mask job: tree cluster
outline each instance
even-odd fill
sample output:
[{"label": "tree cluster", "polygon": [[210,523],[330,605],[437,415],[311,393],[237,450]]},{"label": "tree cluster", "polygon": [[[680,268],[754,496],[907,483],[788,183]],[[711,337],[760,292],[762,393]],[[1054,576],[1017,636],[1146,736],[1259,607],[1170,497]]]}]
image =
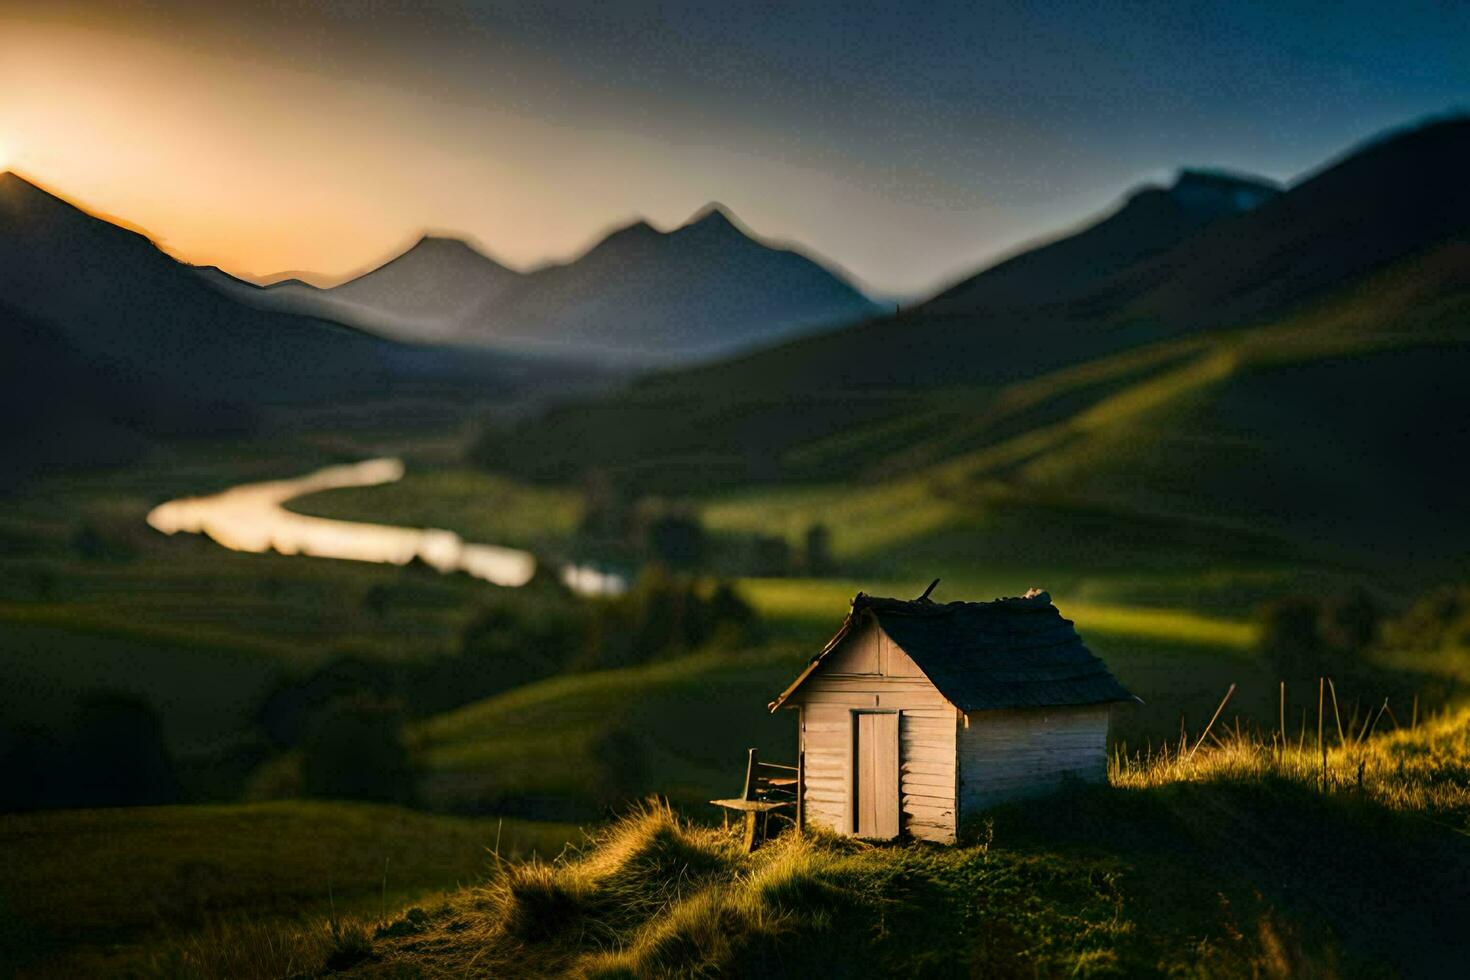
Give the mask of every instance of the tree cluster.
[{"label": "tree cluster", "polygon": [[1364,653],[1377,642],[1384,616],[1379,606],[1365,591],[1357,590],[1325,599],[1307,596],[1289,596],[1266,603],[1260,611],[1259,650],[1278,676],[1287,681],[1305,681],[1324,676],[1348,676],[1360,668]]},{"label": "tree cluster", "polygon": [[180,797],[179,782],[158,714],[146,701],[126,693],[99,692],[81,700],[69,729],[59,732],[28,726],[17,726],[0,732],[0,810],[154,805],[177,802]]}]

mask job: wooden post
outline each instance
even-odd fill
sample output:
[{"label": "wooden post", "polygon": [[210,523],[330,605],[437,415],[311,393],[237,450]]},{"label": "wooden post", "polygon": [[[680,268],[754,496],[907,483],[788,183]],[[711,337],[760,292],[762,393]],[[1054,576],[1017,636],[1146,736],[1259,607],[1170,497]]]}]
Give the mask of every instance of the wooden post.
[{"label": "wooden post", "polygon": [[1317,734],[1317,743],[1321,754],[1322,772],[1322,788],[1325,793],[1327,782],[1327,750],[1323,736],[1325,683],[1324,679],[1319,676],[1319,712]]},{"label": "wooden post", "polygon": [[1285,683],[1283,679],[1279,684],[1279,730],[1283,747],[1285,740],[1284,717]]},{"label": "wooden post", "polygon": [[804,749],[800,749],[798,755],[796,785],[796,832],[798,837],[802,836],[804,832],[805,758]]},{"label": "wooden post", "polygon": [[741,799],[746,800],[752,799],[753,783],[757,764],[758,754],[758,750],[753,747],[748,750],[748,761],[747,772],[744,787],[741,795]]},{"label": "wooden post", "polygon": [[1418,693],[1416,692],[1413,699],[1413,703],[1411,719],[1411,730],[1416,730],[1417,728],[1418,703],[1419,699]]}]

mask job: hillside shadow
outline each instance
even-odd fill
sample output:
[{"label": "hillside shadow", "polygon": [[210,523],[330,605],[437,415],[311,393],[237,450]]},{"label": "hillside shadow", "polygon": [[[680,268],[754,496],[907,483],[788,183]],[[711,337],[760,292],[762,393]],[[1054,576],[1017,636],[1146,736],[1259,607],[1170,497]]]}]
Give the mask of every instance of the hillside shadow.
[{"label": "hillside shadow", "polygon": [[[1267,957],[1295,974],[1390,972],[1413,976],[1452,975],[1470,954],[1470,840],[1462,829],[1421,815],[1388,809],[1350,787],[1323,794],[1298,781],[1268,776],[1255,781],[1180,782],[1146,789],[1098,787],[998,809],[991,814],[996,846],[1102,861],[1118,867],[1122,895],[1131,917],[1150,933],[1183,935],[1201,941],[1251,937]],[[1198,935],[1201,921],[1213,921],[1208,934]]]}]

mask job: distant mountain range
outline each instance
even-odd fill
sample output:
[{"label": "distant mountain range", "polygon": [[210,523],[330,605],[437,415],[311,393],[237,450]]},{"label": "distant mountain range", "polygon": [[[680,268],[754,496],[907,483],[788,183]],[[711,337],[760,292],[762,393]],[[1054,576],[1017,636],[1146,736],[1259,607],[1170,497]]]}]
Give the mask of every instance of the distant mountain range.
[{"label": "distant mountain range", "polygon": [[385,265],[338,286],[322,289],[294,279],[260,288],[211,267],[198,270],[213,287],[258,308],[327,317],[400,340],[478,346],[538,353],[576,354],[626,362],[665,363],[709,358],[872,317],[882,309],[835,272],[797,251],[766,244],[742,228],[722,206],[710,205],[681,227],[663,233],[642,220],[612,232],[577,259],[519,274],[462,241],[428,236]]},{"label": "distant mountain range", "polygon": [[[717,206],[668,233],[639,222],[613,232],[577,260],[520,274],[454,239],[426,238],[384,267],[330,290],[293,282],[263,288],[175,262],[142,236],[87,214],[14,175],[0,175],[0,371],[11,463],[72,455],[103,460],[156,437],[249,429],[263,408],[379,398],[425,383],[484,393],[547,379],[549,351],[661,363],[664,369],[611,394],[569,403],[490,431],[478,451],[485,463],[536,479],[577,480],[594,467],[633,488],[698,492],[756,482],[921,479],[949,494],[943,507],[976,490],[1070,498],[1152,479],[1170,508],[1204,484],[1179,476],[1230,462],[1218,486],[1249,472],[1255,489],[1296,486],[1322,515],[1322,485],[1290,469],[1350,439],[1331,419],[1345,418],[1381,461],[1420,446],[1373,480],[1422,506],[1362,496],[1355,505],[1402,513],[1446,514],[1434,491],[1470,478],[1434,462],[1470,458],[1459,424],[1470,405],[1436,367],[1433,395],[1414,400],[1429,366],[1459,365],[1470,335],[1470,120],[1460,115],[1400,131],[1366,144],[1289,187],[1217,171],[1185,170],[1171,185],[1137,189],[1099,220],[987,268],[898,315],[879,315],[870,300],[811,258],[755,240]],[[1224,514],[1248,501],[1284,511],[1277,496],[1236,485],[1228,499],[1198,505],[1199,514]],[[1206,460],[1181,450],[1176,428],[1234,433]],[[1241,456],[1239,441],[1280,429],[1269,459]],[[1143,482],[1107,497],[1109,508],[1148,498]],[[1361,367],[1371,346],[1405,351]],[[1345,406],[1325,414],[1313,398]],[[1298,369],[1302,388],[1282,380]]]},{"label": "distant mountain range", "polygon": [[406,251],[376,269],[334,287],[322,288],[293,277],[261,287],[234,277],[215,267],[202,267],[197,271],[214,287],[259,309],[310,315],[340,322],[405,342],[445,344],[470,342],[469,331],[471,319],[524,276],[497,262],[462,240],[426,235]]},{"label": "distant mountain range", "polygon": [[286,402],[305,394],[380,389],[388,379],[389,344],[339,324],[297,316],[263,314],[222,297],[141,235],[93,216],[13,174],[0,175],[0,303],[54,331],[97,368],[151,388],[212,401]]},{"label": "distant mountain range", "polygon": [[431,385],[490,395],[559,371],[560,364],[533,368],[524,357],[483,352],[469,353],[398,344],[323,318],[252,308],[209,288],[192,269],[163,253],[144,236],[88,214],[14,174],[0,174],[0,384],[0,406],[6,415],[3,482],[44,461],[104,462],[155,438],[243,431],[255,426],[266,408],[381,398]]},{"label": "distant mountain range", "polygon": [[[1168,337],[1211,328],[1249,324],[1333,290],[1351,286],[1372,270],[1470,230],[1470,118],[1457,117],[1397,133],[1370,143],[1248,210],[1219,209],[1170,241],[1179,226],[1145,217],[1163,198],[1151,188],[1132,195],[1121,208],[1075,233],[986,269],[935,298],[890,316],[772,347],[703,371],[693,368],[680,376],[706,390],[832,389],[835,376],[847,387],[885,390],[1010,381]],[[1182,178],[1165,197],[1193,183]]]},{"label": "distant mountain range", "polygon": [[[1454,499],[1470,476],[1470,394],[1452,380],[1470,367],[1470,118],[1458,116],[1387,134],[1288,187],[1221,173],[1186,171],[1171,186],[1143,188],[1093,224],[987,268],[916,307],[712,364],[649,376],[623,390],[488,432],[478,454],[490,465],[536,479],[570,481],[593,468],[631,492],[712,494],[772,481],[845,487],[808,519],[894,522],[919,536],[905,546],[962,563],[966,554],[1033,546],[1037,527],[1056,522],[1056,546],[1108,561],[1107,531],[1130,526],[1146,538],[1183,520],[1248,534],[1289,527],[1300,540],[1459,560],[1470,522]],[[996,503],[1036,510],[1028,537],[997,539]]]}]

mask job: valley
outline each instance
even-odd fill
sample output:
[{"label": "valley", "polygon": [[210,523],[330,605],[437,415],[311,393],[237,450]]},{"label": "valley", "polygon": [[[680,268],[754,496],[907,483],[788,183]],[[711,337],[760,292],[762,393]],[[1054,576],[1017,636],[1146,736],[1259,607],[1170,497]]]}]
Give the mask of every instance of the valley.
[{"label": "valley", "polygon": [[[1201,169],[1127,193],[1113,210],[890,315],[805,253],[765,244],[716,205],[666,232],[641,221],[617,229],[573,262],[517,273],[461,241],[431,236],[375,271],[328,290],[293,282],[260,287],[172,260],[142,236],[82,211],[18,176],[0,177],[0,302],[13,404],[0,522],[0,747],[6,943],[37,969],[270,974],[281,960],[228,964],[208,949],[286,949],[330,970],[414,965],[421,934],[456,968],[464,929],[496,957],[518,948],[544,969],[757,965],[784,941],[769,913],[807,937],[840,920],[873,933],[874,954],[901,961],[855,890],[897,902],[989,881],[1045,900],[979,945],[949,944],[976,964],[1240,971],[1246,964],[1379,966],[1413,946],[1356,940],[1352,903],[1373,897],[1334,872],[1343,899],[1314,903],[1265,883],[1261,868],[1310,834],[1282,813],[1307,813],[1390,869],[1433,855],[1439,885],[1462,869],[1465,644],[1470,436],[1463,378],[1470,367],[1470,122],[1459,116],[1384,135],[1288,185]],[[1043,588],[1135,700],[1111,709],[1110,783],[1077,796],[1078,825],[1063,826],[1035,802],[997,810],[999,873],[985,837],[952,854],[804,839],[736,858],[707,801],[738,790],[746,750],[795,763],[796,716],[766,707],[841,625],[855,594],[915,597],[937,578],[936,601],[981,600]],[[1231,869],[1189,900],[1227,896],[1249,912],[1180,915],[1144,943],[1135,924],[1166,909],[1151,862],[1184,852]],[[677,929],[712,922],[748,944],[699,960]],[[668,853],[698,857],[704,898],[658,884]],[[561,911],[611,931],[601,951],[557,931]],[[606,910],[622,893],[681,918],[671,926]],[[555,904],[515,943],[504,938],[530,893]],[[1099,854],[1088,826],[1143,828]],[[522,861],[582,840],[587,850],[552,866]],[[152,870],[117,876],[107,840]],[[1052,938],[1082,921],[1093,938],[1062,950]],[[946,904],[968,927],[996,909]],[[1223,844],[1246,828],[1244,858]]]}]

